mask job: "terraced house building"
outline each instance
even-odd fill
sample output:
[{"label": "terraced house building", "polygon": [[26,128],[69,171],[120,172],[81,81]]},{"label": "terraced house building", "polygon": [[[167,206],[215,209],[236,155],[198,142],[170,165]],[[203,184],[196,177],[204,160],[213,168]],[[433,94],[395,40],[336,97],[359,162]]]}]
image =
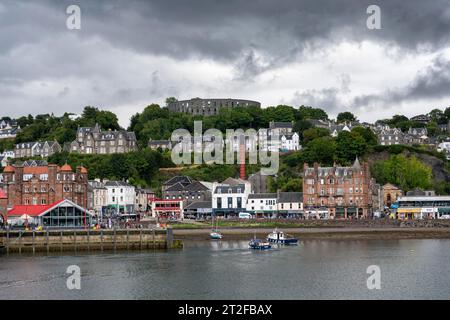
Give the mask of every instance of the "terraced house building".
[{"label": "terraced house building", "polygon": [[135,151],[137,150],[137,140],[134,132],[129,132],[124,130],[116,131],[109,130],[107,131],[102,131],[100,126],[97,124],[93,127],[79,127],[77,131],[76,138],[70,145],[70,152],[86,154],[104,154],[125,153]]},{"label": "terraced house building", "polygon": [[44,141],[42,142],[25,142],[16,144],[14,149],[15,157],[16,158],[32,157],[39,156],[43,158],[49,157],[55,153],[60,152],[62,149],[60,145],[57,141]]},{"label": "terraced house building", "polygon": [[371,216],[372,212],[372,207],[371,180],[368,162],[360,163],[357,157],[354,163],[351,167],[344,167],[335,165],[332,167],[321,167],[316,162],[313,168],[304,163],[303,193],[304,211],[310,213],[328,211],[328,218],[366,218]]}]

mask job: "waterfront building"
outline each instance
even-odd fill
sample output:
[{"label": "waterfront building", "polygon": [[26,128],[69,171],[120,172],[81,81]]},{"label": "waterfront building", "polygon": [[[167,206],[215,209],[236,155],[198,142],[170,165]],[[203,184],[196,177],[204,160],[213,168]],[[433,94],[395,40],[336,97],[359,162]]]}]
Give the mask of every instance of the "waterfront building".
[{"label": "waterfront building", "polygon": [[159,222],[159,220],[184,220],[184,210],[183,201],[179,200],[153,199],[151,206],[152,217],[157,218]]},{"label": "waterfront building", "polygon": [[135,189],[136,196],[135,201],[135,211],[138,212],[144,213],[150,210],[152,208],[149,204],[149,199],[153,199],[155,194],[151,189],[147,189],[139,187]]},{"label": "waterfront building", "polygon": [[168,109],[172,112],[179,112],[188,113],[194,115],[202,115],[206,116],[217,115],[220,109],[225,107],[229,108],[255,106],[260,107],[260,103],[256,101],[249,100],[235,99],[227,98],[229,99],[203,99],[198,97],[188,100],[184,100],[171,102],[167,104]]},{"label": "waterfront building", "polygon": [[360,163],[357,157],[354,163],[351,167],[343,167],[335,164],[333,167],[320,167],[318,163],[314,163],[314,167],[309,167],[307,163],[304,164],[303,181],[303,199],[305,210],[308,215],[323,216],[324,210],[327,217],[332,219],[339,218],[367,218],[371,216],[372,212],[371,180],[368,162]]},{"label": "waterfront building", "polygon": [[103,182],[102,182],[98,179],[95,180],[92,180],[88,182],[92,193],[91,194],[91,200],[87,202],[89,202],[88,209],[92,210],[99,215],[102,215],[106,209],[108,204],[108,194],[107,189],[104,184]]},{"label": "waterfront building", "polygon": [[285,192],[277,191],[277,204],[278,216],[283,217],[299,217],[304,215],[303,202],[303,192]]},{"label": "waterfront building", "polygon": [[1,180],[3,184],[3,190],[7,196],[7,206],[10,208],[15,205],[47,205],[63,199],[67,199],[84,208],[87,208],[88,176],[87,169],[79,165],[74,172],[70,165],[66,164],[59,168],[56,164],[42,164],[46,162],[37,162],[31,161],[18,165],[9,165],[5,167],[1,176]]},{"label": "waterfront building", "polygon": [[62,151],[60,144],[56,141],[44,141],[42,142],[26,142],[20,143],[15,145],[14,154],[15,152],[15,158],[35,157],[39,156],[45,158]]},{"label": "waterfront building", "polygon": [[104,180],[104,185],[107,191],[107,199],[106,210],[103,211],[108,215],[118,215],[122,217],[130,216],[131,217],[135,217],[135,187],[131,185],[127,182],[121,181],[112,181]]},{"label": "waterfront building", "polygon": [[241,212],[246,210],[246,206],[248,197],[251,192],[251,185],[247,180],[246,182],[234,185],[230,184],[220,184],[215,187],[212,196],[212,210],[214,215],[237,216]]},{"label": "waterfront building", "polygon": [[6,220],[6,214],[8,206],[8,198],[6,194],[3,190],[4,189],[0,188],[0,227]]},{"label": "waterfront building", "polygon": [[163,184],[162,191],[162,198],[167,200],[171,199],[173,200],[177,199],[183,201],[185,206],[193,202],[200,201],[211,201],[212,184],[208,183],[197,181],[185,176],[176,176],[167,181]]},{"label": "waterfront building", "polygon": [[256,217],[260,216],[265,218],[274,217],[277,215],[277,193],[255,193],[253,194],[249,194],[247,198],[246,211],[256,215]]},{"label": "waterfront building", "polygon": [[45,228],[89,228],[93,222],[93,215],[84,208],[73,202],[67,199],[63,199],[47,205],[14,205],[12,209],[7,212],[7,220],[9,225],[24,225],[41,226]]},{"label": "waterfront building", "polygon": [[372,178],[372,184],[371,182],[372,190],[372,207],[374,212],[377,211],[380,213],[385,211],[385,209],[383,199],[383,191],[382,186],[378,183],[376,183],[375,179]]},{"label": "waterfront building", "polygon": [[192,202],[185,207],[184,210],[184,217],[199,219],[205,218],[212,215],[212,205],[211,200],[207,201],[198,201]]},{"label": "waterfront building", "polygon": [[397,218],[401,220],[422,219],[450,219],[450,196],[404,196],[398,198],[397,202],[398,206],[397,212]]},{"label": "waterfront building", "polygon": [[382,189],[383,201],[384,207],[390,208],[392,204],[396,202],[399,197],[403,196],[403,190],[402,190],[397,186],[390,183],[388,183],[384,185],[383,184]]},{"label": "waterfront building", "polygon": [[97,124],[93,127],[79,127],[76,134],[76,138],[70,145],[70,152],[85,154],[104,154],[125,153],[135,151],[137,150],[137,142],[135,133],[122,130],[118,131],[114,131],[110,130],[106,131],[102,131],[100,126]]}]

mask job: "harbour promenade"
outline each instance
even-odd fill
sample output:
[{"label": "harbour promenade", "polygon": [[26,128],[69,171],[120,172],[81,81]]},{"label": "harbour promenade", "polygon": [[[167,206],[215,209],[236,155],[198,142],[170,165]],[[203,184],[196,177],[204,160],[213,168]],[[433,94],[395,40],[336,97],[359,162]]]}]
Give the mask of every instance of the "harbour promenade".
[{"label": "harbour promenade", "polygon": [[0,231],[0,245],[5,253],[65,252],[125,250],[138,250],[182,248],[183,244],[180,240],[174,240],[173,236],[172,229],[127,229],[73,230],[54,230],[34,231],[12,230]]}]

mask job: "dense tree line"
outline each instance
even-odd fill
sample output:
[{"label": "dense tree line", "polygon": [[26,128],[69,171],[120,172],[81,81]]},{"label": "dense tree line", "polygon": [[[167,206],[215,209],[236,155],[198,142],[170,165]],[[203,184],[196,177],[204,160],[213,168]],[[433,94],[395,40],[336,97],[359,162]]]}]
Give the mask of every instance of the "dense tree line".
[{"label": "dense tree line", "polygon": [[17,119],[18,125],[22,128],[15,140],[15,143],[35,141],[44,141],[46,140],[51,141],[55,140],[62,144],[73,141],[78,127],[91,127],[98,123],[104,130],[111,129],[113,130],[120,129],[117,116],[113,113],[109,111],[99,110],[98,108],[86,106],[80,118],[72,120],[69,113],[65,113],[62,117],[57,117],[52,114],[42,114],[35,117],[31,115],[21,117]]},{"label": "dense tree line", "polygon": [[133,185],[151,186],[154,179],[158,174],[160,168],[166,168],[174,166],[170,158],[170,154],[147,149],[144,149],[139,151],[122,154],[100,155],[96,154],[92,155],[87,155],[65,152],[57,153],[49,157],[48,162],[57,164],[61,166],[67,163],[74,169],[80,165],[88,168],[88,175],[90,180],[96,178],[114,180],[129,180]]},{"label": "dense tree line", "polygon": [[291,106],[283,105],[279,105],[275,107],[268,107],[264,109],[255,106],[228,108],[221,108],[218,115],[205,117],[201,116],[197,116],[181,113],[172,113],[166,108],[156,104],[152,104],[145,108],[142,113],[138,113],[132,116],[130,125],[128,129],[135,132],[141,147],[145,146],[150,138],[155,140],[162,139],[169,139],[173,131],[180,128],[183,128],[193,132],[194,120],[202,120],[203,131],[211,128],[215,128],[224,132],[228,129],[236,129],[240,128],[245,129],[252,128],[256,129],[269,127],[269,121],[275,121],[294,122],[294,130],[301,133],[312,126],[306,119],[328,119],[326,112],[321,109],[302,106],[295,108]]}]

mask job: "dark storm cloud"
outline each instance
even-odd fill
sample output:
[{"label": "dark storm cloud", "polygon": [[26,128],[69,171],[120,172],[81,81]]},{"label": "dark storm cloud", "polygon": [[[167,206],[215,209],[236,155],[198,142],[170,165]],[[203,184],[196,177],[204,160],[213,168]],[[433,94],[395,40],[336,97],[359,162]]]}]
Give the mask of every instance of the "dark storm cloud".
[{"label": "dark storm cloud", "polygon": [[[135,58],[141,56],[170,57],[173,61],[209,60],[233,67],[234,73],[231,78],[236,81],[257,82],[256,77],[268,70],[302,61],[309,52],[325,51],[333,45],[346,41],[360,42],[366,40],[378,42],[384,47],[399,47],[400,51],[414,55],[422,51],[435,52],[450,45],[450,5],[448,0],[387,0],[383,1],[363,0],[231,0],[223,1],[201,0],[119,0],[92,0],[88,1],[58,0],[24,1],[0,0],[0,95],[12,105],[22,97],[35,98],[24,87],[30,83],[63,82],[57,91],[33,104],[34,111],[41,112],[70,99],[70,109],[80,108],[74,104],[92,96],[92,103],[101,102],[108,105],[177,94],[180,90],[179,83],[165,83],[166,75],[159,72],[158,67],[148,70],[149,76],[141,83],[134,85],[131,80],[120,83],[118,76],[128,56],[119,54],[124,52],[133,53]],[[385,97],[362,95],[353,101],[356,108],[376,101],[393,102],[422,97],[448,96],[445,87],[448,83],[448,63],[442,59],[433,64],[427,72],[437,77],[432,79],[425,75],[418,75],[416,80],[404,88],[387,92]],[[351,91],[351,83],[344,79],[341,87],[297,91],[294,100],[304,100],[332,110],[342,108],[338,94]],[[78,4],[82,12],[82,29],[74,32],[65,27],[67,5]],[[374,3],[381,7],[382,30],[366,29],[367,7]],[[192,95],[196,95],[195,79],[189,79]],[[210,86],[220,93],[220,82],[211,82]],[[24,100],[22,108],[14,107],[22,113],[28,104]],[[122,75],[132,79],[133,73]]]},{"label": "dark storm cloud", "polygon": [[404,102],[414,101],[420,99],[437,99],[445,97],[450,97],[450,61],[442,56],[438,56],[433,62],[431,66],[420,72],[416,76],[407,86],[400,88],[394,88],[380,94],[363,95],[355,98],[352,104],[356,108],[364,106],[368,106],[380,103],[392,103],[396,104]]},{"label": "dark storm cloud", "polygon": [[279,61],[285,61],[293,58],[313,41],[339,42],[344,39],[359,41],[366,39],[375,39],[381,41],[391,41],[407,49],[427,48],[431,49],[447,45],[449,41],[450,21],[450,9],[448,0],[436,0],[432,1],[410,0],[406,2],[402,0],[376,1],[382,12],[382,30],[373,31],[366,28],[366,8],[375,1],[369,0],[329,0],[325,1],[307,0],[255,0],[251,1],[241,0],[213,1],[209,0],[95,1],[46,1],[29,4],[7,1],[5,6],[10,14],[3,14],[0,23],[2,30],[2,52],[20,44],[36,41],[54,34],[68,32],[61,27],[65,20],[65,9],[69,4],[78,3],[82,10],[82,30],[80,37],[101,37],[116,46],[124,46],[138,51],[172,56],[181,59],[192,56],[224,60],[233,60],[241,57],[243,52],[253,48]]}]

